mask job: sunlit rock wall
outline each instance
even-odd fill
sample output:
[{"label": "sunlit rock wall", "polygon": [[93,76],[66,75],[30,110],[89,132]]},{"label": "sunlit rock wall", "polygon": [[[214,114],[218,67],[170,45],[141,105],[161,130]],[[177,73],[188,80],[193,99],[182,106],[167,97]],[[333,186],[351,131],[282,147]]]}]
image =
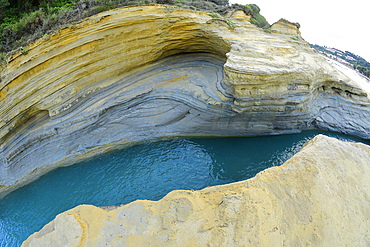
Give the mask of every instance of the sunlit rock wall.
[{"label": "sunlit rock wall", "polygon": [[23,246],[189,246],[326,246],[369,246],[370,212],[368,208],[370,193],[370,146],[358,143],[350,143],[319,135],[307,144],[302,150],[281,166],[273,167],[261,172],[251,179],[232,184],[210,187],[197,191],[173,191],[159,201],[136,201],[127,205],[103,209],[88,205],[82,205],[60,214],[40,231],[32,235],[24,242]]},{"label": "sunlit rock wall", "polygon": [[0,195],[4,194],[24,184],[57,167],[70,164],[101,153],[153,138],[184,135],[262,135],[290,133],[313,127],[334,130],[369,138],[369,101],[366,91],[334,68],[308,46],[300,36],[280,33],[268,33],[252,25],[242,11],[231,12],[228,19],[214,18],[206,13],[157,5],[128,7],[105,12],[65,28],[30,45],[27,54],[15,54],[0,75]]},{"label": "sunlit rock wall", "polygon": [[297,23],[292,23],[287,20],[283,19],[280,19],[280,20],[271,25],[271,31],[277,33],[289,35],[293,35],[292,37],[293,39],[297,39],[298,38],[297,35],[301,35],[299,28],[301,26]]}]

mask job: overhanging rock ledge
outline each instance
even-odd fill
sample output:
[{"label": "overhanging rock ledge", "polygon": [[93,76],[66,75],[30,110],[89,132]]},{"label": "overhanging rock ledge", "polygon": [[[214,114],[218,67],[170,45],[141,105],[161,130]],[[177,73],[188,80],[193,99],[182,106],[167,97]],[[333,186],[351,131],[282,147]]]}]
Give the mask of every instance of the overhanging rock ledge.
[{"label": "overhanging rock ledge", "polygon": [[369,99],[366,91],[328,63],[303,40],[295,26],[290,30],[289,25],[275,26],[272,33],[268,33],[252,25],[243,11],[236,11],[227,17],[234,25],[222,19],[217,19],[206,13],[158,5],[148,5],[122,8],[102,13],[65,28],[30,45],[27,54],[15,54],[0,75],[0,195],[4,195],[57,167],[68,165],[104,152],[154,138],[170,136],[201,135],[262,135],[292,133],[311,128],[321,128],[369,138]]}]

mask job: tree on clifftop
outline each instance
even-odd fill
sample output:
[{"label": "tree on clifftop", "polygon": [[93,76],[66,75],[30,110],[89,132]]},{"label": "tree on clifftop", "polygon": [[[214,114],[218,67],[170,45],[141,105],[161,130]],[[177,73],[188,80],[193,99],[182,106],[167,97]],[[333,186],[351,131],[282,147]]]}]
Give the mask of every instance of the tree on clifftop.
[{"label": "tree on clifftop", "polygon": [[7,1],[9,0],[0,0],[0,18],[1,20],[4,14],[5,8],[9,6],[11,4]]}]

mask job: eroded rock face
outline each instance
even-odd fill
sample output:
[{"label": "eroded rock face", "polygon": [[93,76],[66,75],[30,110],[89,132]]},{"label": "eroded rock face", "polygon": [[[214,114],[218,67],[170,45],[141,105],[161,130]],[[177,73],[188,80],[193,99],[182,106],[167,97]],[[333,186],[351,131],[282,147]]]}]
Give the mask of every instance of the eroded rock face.
[{"label": "eroded rock face", "polygon": [[228,17],[235,25],[220,19],[215,19],[206,13],[155,5],[123,8],[102,13],[66,28],[29,46],[29,53],[15,55],[5,69],[1,71],[0,94],[0,196],[57,167],[70,164],[94,155],[142,141],[159,137],[187,135],[262,135],[290,133],[313,127],[328,129],[369,138],[369,100],[366,92],[361,87],[334,68],[310,48],[300,36],[280,33],[267,33],[249,23],[249,18],[238,11]]},{"label": "eroded rock face", "polygon": [[88,205],[79,206],[59,215],[39,232],[32,235],[24,242],[23,246],[89,246],[174,246],[323,246],[369,246],[370,213],[368,206],[370,195],[370,146],[358,143],[350,143],[319,135],[307,144],[302,150],[281,166],[273,167],[261,172],[251,179],[233,184],[211,187],[198,191],[173,191],[159,201],[137,201],[117,208],[103,209]]},{"label": "eroded rock face", "polygon": [[301,34],[299,28],[299,24],[297,23],[292,23],[284,19],[280,19],[280,20],[271,25],[271,31],[277,33],[285,34],[289,35],[293,35],[292,39],[297,39]]}]

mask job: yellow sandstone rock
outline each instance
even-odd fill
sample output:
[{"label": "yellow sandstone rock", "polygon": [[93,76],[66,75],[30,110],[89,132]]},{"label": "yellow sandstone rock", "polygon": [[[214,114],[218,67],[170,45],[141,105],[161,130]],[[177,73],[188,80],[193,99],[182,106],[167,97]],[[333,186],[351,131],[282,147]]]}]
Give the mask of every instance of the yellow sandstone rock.
[{"label": "yellow sandstone rock", "polygon": [[272,32],[284,34],[289,35],[293,35],[292,38],[294,39],[298,39],[298,38],[301,34],[299,30],[299,24],[295,23],[292,23],[284,19],[282,19],[272,24],[271,28]]},{"label": "yellow sandstone rock", "polygon": [[121,8],[102,13],[67,27],[30,45],[27,54],[20,53],[13,56],[5,69],[0,72],[0,197],[58,167],[72,164],[86,158],[138,142],[168,136],[213,135],[235,135],[239,136],[279,134],[298,132],[304,129],[317,128],[334,130],[370,139],[369,104],[368,93],[362,87],[333,67],[301,38],[296,26],[286,24],[283,28],[276,25],[272,29],[284,31],[268,33],[249,23],[250,18],[241,11],[230,13],[228,19],[216,18],[206,13],[158,5],[147,5]]},{"label": "yellow sandstone rock", "polygon": [[370,196],[370,147],[364,144],[343,142],[320,134],[307,144],[302,150],[281,166],[273,167],[261,172],[251,179],[231,184],[205,188],[199,191],[173,191],[159,201],[136,201],[127,205],[104,209],[88,205],[81,205],[59,215],[39,232],[32,235],[21,246],[178,246],[356,246],[368,246],[370,242],[370,212],[368,208]]}]

